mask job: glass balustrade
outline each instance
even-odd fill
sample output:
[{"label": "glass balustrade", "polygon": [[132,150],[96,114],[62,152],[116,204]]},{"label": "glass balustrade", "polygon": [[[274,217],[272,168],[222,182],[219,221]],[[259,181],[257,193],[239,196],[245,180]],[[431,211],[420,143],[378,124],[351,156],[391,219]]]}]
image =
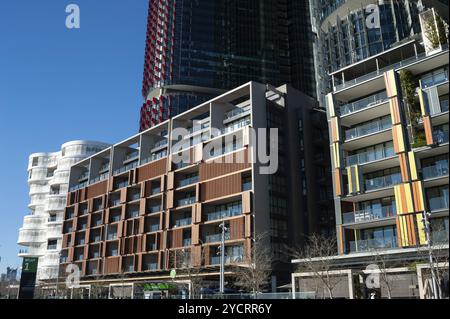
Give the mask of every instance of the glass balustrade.
[{"label": "glass balustrade", "polygon": [[378,104],[388,101],[387,95],[387,91],[384,91],[357,101],[350,103],[344,105],[340,107],[340,115],[342,116],[347,115],[352,113],[369,107]]},{"label": "glass balustrade", "polygon": [[371,239],[365,240],[351,241],[349,242],[350,252],[367,252],[372,250],[387,249],[393,248],[397,247],[397,241],[396,237],[385,237],[387,238]]},{"label": "glass balustrade", "polygon": [[393,217],[396,216],[395,206],[382,206],[384,207],[379,207],[356,211],[343,214],[343,220],[344,224],[353,223],[359,223],[364,222]]},{"label": "glass balustrade", "polygon": [[382,131],[391,128],[392,124],[390,118],[385,118],[382,120],[374,121],[346,130],[345,133],[346,140],[349,140],[364,136]]},{"label": "glass balustrade", "polygon": [[448,160],[444,160],[446,161],[439,161],[439,163],[435,165],[424,167],[423,166],[422,171],[423,179],[427,179],[436,178],[449,175]]},{"label": "glass balustrade", "polygon": [[187,197],[189,198],[185,198],[178,200],[178,206],[190,205],[191,204],[195,203],[195,197]]},{"label": "glass balustrade", "polygon": [[389,147],[391,148],[385,148],[377,150],[364,152],[365,153],[360,153],[348,156],[347,155],[346,161],[346,165],[349,166],[356,165],[360,165],[366,163],[391,157],[395,156],[395,152],[393,147]]},{"label": "glass balustrade", "polygon": [[365,190],[371,190],[383,188],[393,186],[401,183],[401,175],[402,174],[399,173],[395,174],[368,179],[364,179]]},{"label": "glass balustrade", "polygon": [[176,220],[175,222],[175,226],[178,227],[184,226],[191,225],[192,221],[192,219],[190,216],[189,218],[185,218]]}]

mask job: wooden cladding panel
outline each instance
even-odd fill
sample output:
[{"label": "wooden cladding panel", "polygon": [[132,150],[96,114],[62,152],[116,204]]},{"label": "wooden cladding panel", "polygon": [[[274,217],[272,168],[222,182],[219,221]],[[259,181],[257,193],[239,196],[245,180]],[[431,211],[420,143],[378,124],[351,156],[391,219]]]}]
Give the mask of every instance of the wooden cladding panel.
[{"label": "wooden cladding panel", "polygon": [[200,181],[203,181],[217,177],[239,171],[247,169],[251,167],[251,163],[247,157],[249,153],[248,150],[242,150],[242,151],[227,155],[220,158],[212,162],[201,163],[199,166],[199,175]]},{"label": "wooden cladding panel", "polygon": [[118,273],[120,268],[120,257],[116,256],[118,257],[111,257],[105,258],[104,267],[104,273],[107,274],[111,274]]},{"label": "wooden cladding panel", "polygon": [[399,156],[400,168],[402,180],[403,182],[407,182],[410,181],[409,167],[408,162],[408,157],[407,153],[400,153]]},{"label": "wooden cladding panel", "polygon": [[334,143],[340,141],[340,127],[337,116],[330,119],[331,134],[332,142]]},{"label": "wooden cladding panel", "polygon": [[396,75],[395,70],[390,70],[386,72],[385,71],[384,77],[385,85],[388,97],[394,97],[398,95],[397,83],[396,79]]},{"label": "wooden cladding panel", "polygon": [[87,187],[86,190],[86,199],[89,199],[100,196],[108,192],[108,181],[105,180],[105,181],[100,182]]},{"label": "wooden cladding panel", "polygon": [[392,125],[401,124],[401,116],[399,104],[399,101],[397,97],[396,97],[389,99],[390,109],[390,110]]},{"label": "wooden cladding panel", "polygon": [[326,96],[326,104],[328,115],[331,118],[336,116],[334,98],[333,93],[328,93]]},{"label": "wooden cladding panel", "polygon": [[244,214],[248,214],[252,212],[252,193],[251,191],[247,191],[242,193],[242,213]]},{"label": "wooden cladding panel", "polygon": [[417,170],[416,160],[415,156],[414,151],[410,151],[408,154],[409,163],[411,179],[413,181],[418,179],[418,175]]},{"label": "wooden cladding panel", "polygon": [[240,239],[244,237],[244,219],[242,218],[237,218],[239,219],[234,219],[230,220],[230,238],[231,240]]},{"label": "wooden cladding panel", "polygon": [[172,235],[171,248],[178,248],[183,246],[183,229],[175,229],[173,230],[172,231]]},{"label": "wooden cladding panel", "polygon": [[409,214],[407,215],[402,215],[398,216],[398,223],[400,235],[400,246],[403,247],[415,246],[416,244],[416,240],[415,227],[413,215]]},{"label": "wooden cladding panel", "polygon": [[193,223],[200,223],[202,220],[202,207],[201,203],[197,203],[192,207],[192,211],[193,219],[192,217]]},{"label": "wooden cladding panel", "polygon": [[136,171],[137,171],[137,178],[136,180],[138,183],[143,181],[148,180],[166,173],[167,165],[167,158],[164,158],[157,161],[148,164],[138,168]]},{"label": "wooden cladding panel", "polygon": [[342,188],[342,176],[341,172],[339,168],[338,168],[334,170],[334,187],[336,195],[337,196],[341,196],[343,195]]},{"label": "wooden cladding panel", "polygon": [[174,187],[174,177],[175,173],[172,171],[170,172],[168,172],[167,177],[167,190],[172,190]]},{"label": "wooden cladding panel", "polygon": [[433,143],[433,137],[431,121],[429,116],[424,116],[423,119],[424,130],[425,134],[426,140],[427,145],[432,145]]},{"label": "wooden cladding panel", "polygon": [[353,166],[347,167],[348,181],[348,192],[351,194],[355,194],[360,192],[361,191],[360,182],[361,181],[359,169],[357,165]]},{"label": "wooden cladding panel", "polygon": [[195,245],[199,244],[200,229],[199,224],[194,224],[191,229],[191,232],[192,244]]},{"label": "wooden cladding panel", "polygon": [[245,224],[244,235],[246,238],[250,238],[252,235],[252,216],[250,215],[246,215],[245,218]]},{"label": "wooden cladding panel", "polygon": [[402,183],[404,184],[395,185],[394,187],[395,199],[396,204],[397,214],[401,214],[412,213],[414,210],[412,197],[411,190],[411,185],[408,183]]},{"label": "wooden cladding panel", "polygon": [[425,210],[424,199],[422,182],[421,181],[417,181],[412,183],[412,191],[413,195],[414,211],[417,212],[421,212]]},{"label": "wooden cladding panel", "polygon": [[404,152],[405,152],[405,142],[404,137],[403,128],[401,124],[397,125],[393,125],[392,128],[393,139],[394,149],[397,154]]},{"label": "wooden cladding panel", "polygon": [[123,204],[127,202],[127,188],[122,188],[120,191],[120,203]]},{"label": "wooden cladding panel", "polygon": [[339,143],[333,143],[331,146],[332,161],[333,167],[334,168],[341,168],[340,151],[340,147]]},{"label": "wooden cladding panel", "polygon": [[201,266],[202,262],[202,247],[200,246],[195,246],[191,248],[192,263],[194,267],[199,266]]},{"label": "wooden cladding panel", "polygon": [[206,201],[211,199],[229,195],[234,194],[241,192],[242,188],[242,182],[241,175],[240,173],[213,180],[205,183],[201,185],[201,201]]},{"label": "wooden cladding panel", "polygon": [[174,192],[175,191],[171,190],[166,193],[166,208],[169,209],[173,208],[174,206]]}]

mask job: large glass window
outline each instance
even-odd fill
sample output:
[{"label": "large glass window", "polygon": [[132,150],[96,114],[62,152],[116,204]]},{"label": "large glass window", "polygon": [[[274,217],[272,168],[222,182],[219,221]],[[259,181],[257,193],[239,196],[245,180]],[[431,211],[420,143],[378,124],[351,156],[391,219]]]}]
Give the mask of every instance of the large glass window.
[{"label": "large glass window", "polygon": [[444,209],[448,209],[449,207],[449,189],[448,185],[438,187],[430,188],[426,190],[426,195],[428,207],[428,210],[433,211]]}]

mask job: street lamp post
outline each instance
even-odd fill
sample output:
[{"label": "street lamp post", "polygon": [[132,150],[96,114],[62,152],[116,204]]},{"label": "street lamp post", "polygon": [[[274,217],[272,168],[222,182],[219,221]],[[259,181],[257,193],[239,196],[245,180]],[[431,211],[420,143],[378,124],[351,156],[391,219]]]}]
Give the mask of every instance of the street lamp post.
[{"label": "street lamp post", "polygon": [[229,229],[225,226],[225,222],[223,221],[219,226],[221,229],[221,234],[220,253],[220,293],[223,294],[224,292],[224,278],[225,258],[225,232]]}]

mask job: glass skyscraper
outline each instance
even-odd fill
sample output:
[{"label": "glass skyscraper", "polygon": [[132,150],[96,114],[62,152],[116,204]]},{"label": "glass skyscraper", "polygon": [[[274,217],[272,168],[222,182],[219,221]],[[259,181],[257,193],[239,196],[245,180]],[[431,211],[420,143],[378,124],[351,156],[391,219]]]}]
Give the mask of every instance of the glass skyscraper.
[{"label": "glass skyscraper", "polygon": [[312,54],[312,41],[307,41],[310,34],[309,1],[272,0],[149,0],[148,24],[142,94],[145,102],[141,109],[140,129],[143,130],[223,92],[252,80],[277,86],[287,83],[309,95],[315,95],[314,70]]}]

